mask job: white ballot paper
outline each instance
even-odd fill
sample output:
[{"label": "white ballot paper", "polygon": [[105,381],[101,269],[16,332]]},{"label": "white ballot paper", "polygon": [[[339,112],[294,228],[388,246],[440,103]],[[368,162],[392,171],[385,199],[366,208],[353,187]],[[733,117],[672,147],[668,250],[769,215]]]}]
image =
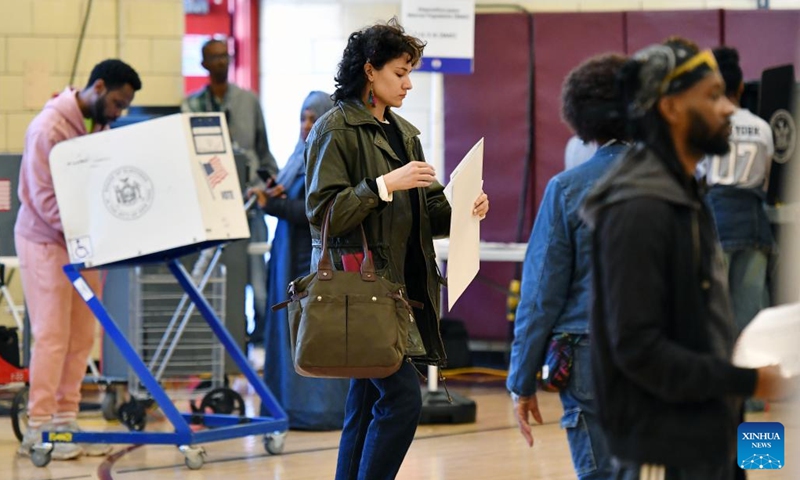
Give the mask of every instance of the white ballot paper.
[{"label": "white ballot paper", "polygon": [[795,375],[800,374],[800,321],[800,303],[795,303],[762,310],[743,331],[738,340],[734,351],[733,364],[741,367],[756,368],[776,364],[780,366],[783,375]]},{"label": "white ballot paper", "polygon": [[452,208],[447,272],[448,310],[452,310],[455,303],[478,273],[480,264],[480,218],[472,214],[474,203],[482,191],[483,182],[482,178],[484,141],[482,137],[465,156],[450,176],[450,181],[443,191]]}]

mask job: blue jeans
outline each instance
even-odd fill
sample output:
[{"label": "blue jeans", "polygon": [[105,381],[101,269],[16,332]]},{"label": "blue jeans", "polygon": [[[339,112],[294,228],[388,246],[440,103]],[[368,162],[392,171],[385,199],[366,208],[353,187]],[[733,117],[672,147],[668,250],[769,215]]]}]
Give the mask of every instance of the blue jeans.
[{"label": "blue jeans", "polygon": [[743,477],[736,472],[737,468],[733,463],[709,464],[691,467],[671,467],[651,465],[645,465],[623,461],[613,458],[613,480],[730,480]]},{"label": "blue jeans", "polygon": [[606,480],[612,478],[611,456],[599,422],[592,378],[589,337],[584,335],[574,348],[573,363],[569,382],[567,388],[559,393],[564,411],[560,426],[566,430],[575,472],[580,480]]},{"label": "blue jeans", "polygon": [[726,251],[725,255],[728,266],[729,287],[734,317],[740,333],[758,313],[762,309],[768,307],[770,302],[767,284],[768,262],[768,255],[762,250],[753,248]]},{"label": "blue jeans", "polygon": [[414,436],[421,413],[422,401],[418,374],[410,363],[404,362],[400,369],[391,376],[381,379],[352,379],[345,407],[345,421],[339,446],[336,480],[390,480],[395,478]]}]

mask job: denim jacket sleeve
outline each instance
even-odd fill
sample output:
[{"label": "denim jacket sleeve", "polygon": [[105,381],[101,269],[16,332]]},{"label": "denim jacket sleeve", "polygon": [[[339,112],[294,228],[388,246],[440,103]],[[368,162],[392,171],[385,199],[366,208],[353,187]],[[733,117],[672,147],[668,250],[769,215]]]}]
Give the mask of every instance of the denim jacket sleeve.
[{"label": "denim jacket sleeve", "polygon": [[565,195],[558,178],[553,178],[548,184],[536,218],[524,260],[519,302],[516,314],[507,388],[514,393],[526,396],[536,392],[536,374],[541,369],[546,346],[553,329],[565,306],[569,291],[574,259],[574,248],[569,226]]}]

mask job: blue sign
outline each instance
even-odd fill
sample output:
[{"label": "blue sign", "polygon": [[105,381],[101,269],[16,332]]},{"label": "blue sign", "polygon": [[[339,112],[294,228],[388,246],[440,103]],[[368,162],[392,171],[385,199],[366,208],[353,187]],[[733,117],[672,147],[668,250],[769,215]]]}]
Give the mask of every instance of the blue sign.
[{"label": "blue sign", "polygon": [[472,73],[473,69],[473,58],[456,58],[434,57],[435,58],[422,57],[417,71],[430,72],[468,74]]},{"label": "blue sign", "polygon": [[784,441],[784,426],[777,422],[746,422],[739,425],[737,435],[737,463],[740,468],[748,470],[765,470],[782,469],[785,464]]}]

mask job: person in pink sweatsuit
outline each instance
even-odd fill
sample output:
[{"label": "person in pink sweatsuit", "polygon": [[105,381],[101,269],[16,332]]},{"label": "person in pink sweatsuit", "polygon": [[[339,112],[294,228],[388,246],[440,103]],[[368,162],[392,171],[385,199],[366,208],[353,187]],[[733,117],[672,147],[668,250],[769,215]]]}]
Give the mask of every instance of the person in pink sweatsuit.
[{"label": "person in pink sweatsuit", "polygon": [[[86,369],[86,363],[93,344],[95,321],[89,309],[73,289],[61,268],[69,262],[62,225],[49,165],[49,154],[55,144],[76,137],[104,130],[129,106],[142,84],[135,70],[120,60],[110,59],[97,64],[93,69],[86,87],[82,91],[69,87],[46,103],[45,107],[33,120],[26,131],[18,193],[21,204],[15,226],[15,243],[20,266],[22,284],[34,341],[30,364],[30,388],[28,408],[29,426],[19,450],[21,455],[29,455],[34,444],[41,441],[41,431],[76,431],[81,385]],[[108,452],[107,446],[55,443],[52,459],[70,459],[85,454],[103,455]],[[86,271],[84,276],[91,287],[99,293],[101,285],[98,271]]]}]

